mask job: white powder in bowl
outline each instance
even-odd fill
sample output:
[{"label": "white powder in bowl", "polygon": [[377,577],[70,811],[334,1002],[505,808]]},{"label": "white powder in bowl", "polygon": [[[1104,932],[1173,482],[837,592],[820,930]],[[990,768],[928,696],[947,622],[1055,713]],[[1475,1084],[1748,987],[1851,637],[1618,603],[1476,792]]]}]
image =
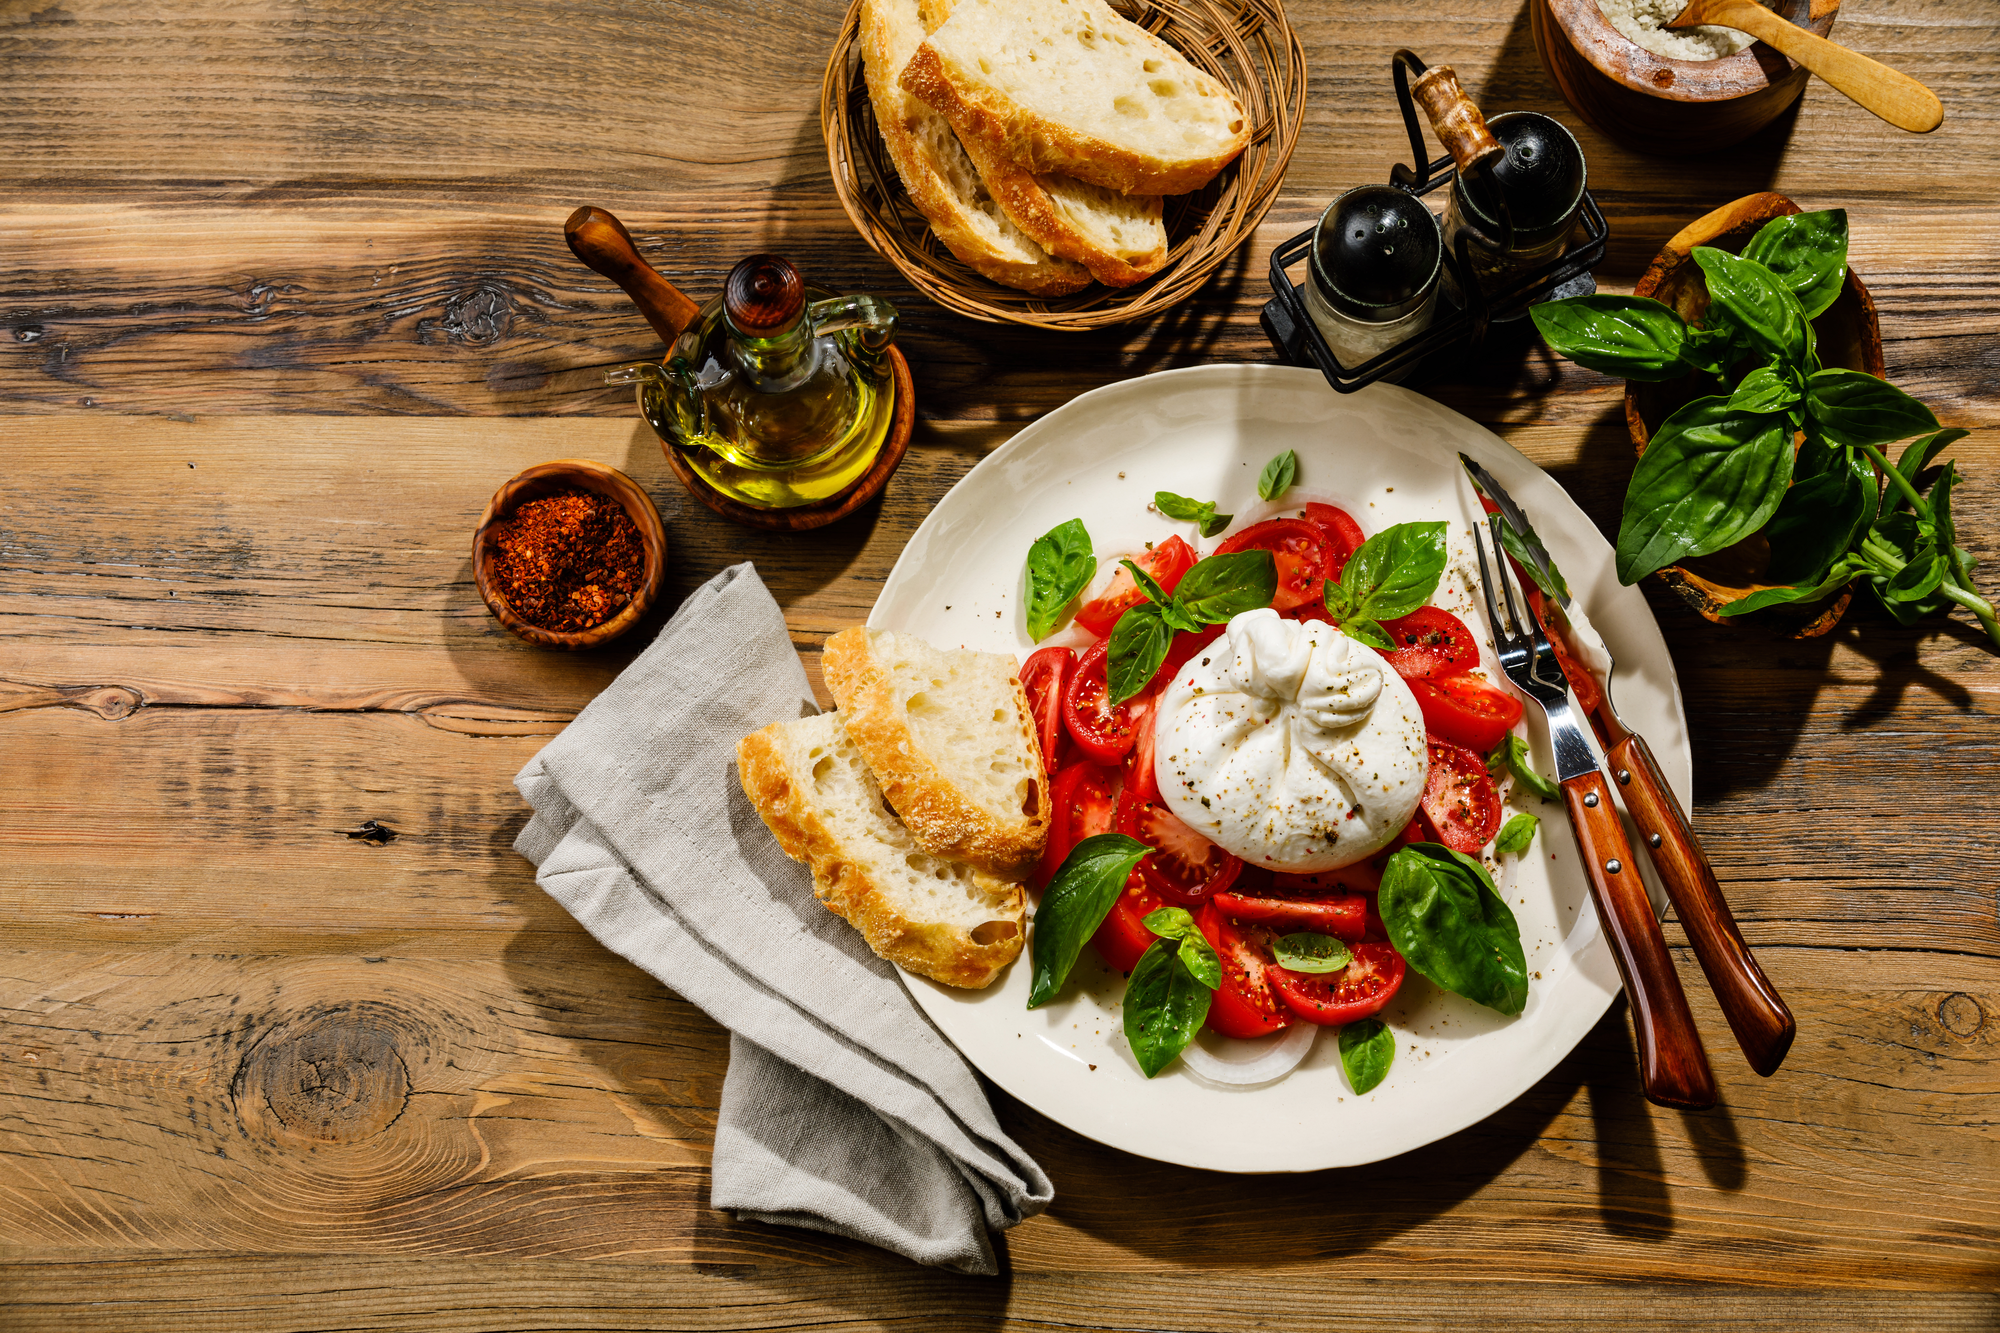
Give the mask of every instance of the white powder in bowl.
[{"label": "white powder in bowl", "polygon": [[1655,54],[1672,59],[1699,61],[1711,60],[1734,54],[1749,46],[1755,40],[1747,34],[1727,27],[1704,25],[1687,29],[1667,30],[1661,26],[1675,18],[1685,6],[1685,0],[1597,0],[1604,15],[1623,36]]}]

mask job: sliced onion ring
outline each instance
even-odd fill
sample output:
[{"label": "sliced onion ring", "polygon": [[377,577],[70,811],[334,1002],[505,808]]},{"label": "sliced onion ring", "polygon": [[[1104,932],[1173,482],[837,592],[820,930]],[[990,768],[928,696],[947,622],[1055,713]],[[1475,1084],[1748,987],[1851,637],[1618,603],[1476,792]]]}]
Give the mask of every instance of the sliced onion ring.
[{"label": "sliced onion ring", "polygon": [[[1289,1074],[1309,1053],[1320,1030],[1319,1025],[1298,1021],[1279,1034],[1254,1040],[1222,1038],[1204,1031],[1182,1051],[1181,1058],[1191,1072],[1208,1082],[1226,1086],[1253,1086],[1273,1082]],[[1218,1043],[1226,1043],[1230,1056],[1220,1056],[1202,1045],[1204,1037]]]}]

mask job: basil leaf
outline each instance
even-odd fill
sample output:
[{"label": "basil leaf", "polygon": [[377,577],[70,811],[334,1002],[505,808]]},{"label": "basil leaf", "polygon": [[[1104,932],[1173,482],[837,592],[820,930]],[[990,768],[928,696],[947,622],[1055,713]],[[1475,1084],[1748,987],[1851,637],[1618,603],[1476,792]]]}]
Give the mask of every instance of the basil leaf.
[{"label": "basil leaf", "polygon": [[1416,843],[1398,852],[1388,861],[1376,901],[1390,940],[1411,967],[1440,986],[1505,1014],[1519,1014],[1525,1006],[1528,988],[1524,954],[1517,923],[1479,861],[1437,844]]},{"label": "basil leaf", "polygon": [[1080,519],[1072,519],[1050,530],[1031,545],[1027,559],[1027,626],[1031,639],[1038,642],[1055,630],[1065,608],[1087,588],[1098,567],[1087,532]]},{"label": "basil leaf", "polygon": [[1359,1096],[1371,1091],[1385,1079],[1393,1062],[1396,1046],[1394,1033],[1378,1018],[1368,1018],[1344,1025],[1340,1030],[1338,1044],[1343,1067],[1352,1090]]},{"label": "basil leaf", "polygon": [[1213,991],[1191,974],[1174,942],[1163,939],[1149,947],[1132,972],[1123,1001],[1123,1030],[1135,1058],[1148,1079],[1153,1077],[1181,1054],[1206,1019]]},{"label": "basil leaf", "polygon": [[1266,501],[1273,501],[1293,485],[1297,475],[1297,458],[1294,450],[1288,450],[1269,461],[1261,472],[1258,483],[1258,495]]},{"label": "basil leaf", "polygon": [[1745,614],[1773,605],[1793,603],[1808,603],[1824,599],[1852,581],[1857,575],[1868,571],[1868,562],[1858,554],[1850,553],[1834,563],[1824,579],[1814,585],[1764,588],[1720,608],[1719,614],[1726,616]]},{"label": "basil leaf", "polygon": [[1147,600],[1157,604],[1166,604],[1171,598],[1152,576],[1130,559],[1120,559],[1120,564],[1132,577],[1138,589]]},{"label": "basil leaf", "polygon": [[1691,253],[1706,277],[1710,301],[1721,305],[1758,350],[1793,363],[1804,363],[1812,348],[1810,328],[1796,295],[1763,266],[1712,247],[1698,246]]},{"label": "basil leaf", "polygon": [[[1897,469],[1920,493],[1919,477],[1935,456],[1946,447],[1969,433],[1963,429],[1949,428],[1915,441],[1906,447],[1896,464]],[[1890,487],[1888,507],[1890,511],[1906,508],[1909,503],[1898,488]]]},{"label": "basil leaf", "polygon": [[1873,471],[1865,459],[1857,459],[1853,450],[1843,449],[1831,468],[1817,475],[1794,481],[1763,531],[1771,550],[1766,578],[1773,583],[1815,586],[1874,518],[1878,492]]},{"label": "basil leaf", "polygon": [[1107,641],[1107,683],[1109,702],[1114,706],[1142,692],[1165,661],[1174,632],[1167,624],[1159,605],[1148,602],[1129,607],[1120,617]]},{"label": "basil leaf", "polygon": [[1367,539],[1347,562],[1339,582],[1348,597],[1351,617],[1377,621],[1403,617],[1426,603],[1434,593],[1447,563],[1445,522],[1399,522]]},{"label": "basil leaf", "polygon": [[1557,785],[1534,769],[1530,760],[1528,743],[1521,737],[1509,734],[1495,749],[1488,758],[1488,769],[1496,778],[1500,768],[1504,767],[1511,772],[1516,782],[1541,800],[1553,802],[1560,799],[1561,793]]},{"label": "basil leaf", "polygon": [[1517,813],[1508,820],[1495,840],[1495,853],[1518,855],[1524,853],[1530,845],[1539,823],[1535,816],[1527,813]]},{"label": "basil leaf", "polygon": [[1085,942],[1098,930],[1139,860],[1153,849],[1138,840],[1109,832],[1085,838],[1072,849],[1049,884],[1033,922],[1031,938],[1033,981],[1027,1007],[1033,1009],[1053,998],[1065,982]]},{"label": "basil leaf", "polygon": [[1678,378],[1689,370],[1682,357],[1688,329],[1681,317],[1669,307],[1649,298],[1607,295],[1596,295],[1545,302],[1529,307],[1534,323],[1552,350],[1587,368],[1631,380],[1660,381]]},{"label": "basil leaf", "polygon": [[1172,519],[1197,522],[1202,537],[1213,536],[1226,528],[1233,518],[1232,514],[1218,514],[1216,502],[1200,502],[1169,492],[1162,491],[1155,494],[1154,505],[1164,516]]},{"label": "basil leaf", "polygon": [[1758,530],[1782,502],[1791,473],[1793,432],[1786,417],[1733,410],[1722,397],[1693,400],[1667,419],[1642,455],[1627,490],[1617,545],[1617,576],[1626,585],[1683,557],[1713,553]]},{"label": "basil leaf", "polygon": [[1341,621],[1339,627],[1342,632],[1362,643],[1381,652],[1393,651],[1397,646],[1384,627],[1374,620],[1363,617],[1355,617]]},{"label": "basil leaf", "polygon": [[1272,945],[1273,957],[1280,966],[1295,972],[1317,974],[1337,972],[1347,967],[1354,957],[1347,944],[1335,937],[1312,932],[1296,932],[1277,938]]},{"label": "basil leaf", "polygon": [[1725,319],[1719,306],[1711,306],[1707,317],[1716,327],[1690,327],[1682,351],[1684,362],[1719,379],[1726,376],[1729,368],[1742,355],[1743,341],[1737,337],[1734,324]]},{"label": "basil leaf", "polygon": [[1893,385],[1860,371],[1836,368],[1817,372],[1807,381],[1807,415],[1821,433],[1834,444],[1855,446],[1884,443],[1939,429],[1931,410]]},{"label": "basil leaf", "polygon": [[[1559,603],[1569,601],[1569,592],[1562,576],[1530,525],[1525,533],[1518,531],[1512,522],[1502,521],[1497,530],[1501,546],[1544,593],[1557,599]],[[1540,553],[1529,549],[1530,539]]]},{"label": "basil leaf", "polygon": [[1847,216],[1844,210],[1827,210],[1775,218],[1763,226],[1742,250],[1741,258],[1761,264],[1793,292],[1808,319],[1818,316],[1831,306],[1844,286],[1847,268],[1848,234]]},{"label": "basil leaf", "polygon": [[1729,399],[1731,409],[1760,413],[1778,412],[1800,401],[1803,395],[1796,375],[1774,364],[1755,369],[1738,384]]},{"label": "basil leaf", "polygon": [[1893,552],[1902,566],[1887,579],[1876,579],[1876,590],[1886,605],[1895,610],[1895,604],[1921,601],[1935,592],[1946,572],[1947,557],[1940,547],[1935,523],[1906,512],[1900,512],[1887,516],[1871,530],[1870,541]]},{"label": "basil leaf", "polygon": [[1257,549],[1207,557],[1194,565],[1177,586],[1176,600],[1197,620],[1207,624],[1225,623],[1239,613],[1270,605],[1277,592],[1277,577],[1273,553]]},{"label": "basil leaf", "polygon": [[1218,989],[1222,982],[1219,957],[1202,932],[1191,914],[1182,907],[1168,906],[1154,910],[1143,919],[1142,924],[1156,935],[1175,942],[1182,963],[1193,977],[1211,990]]}]

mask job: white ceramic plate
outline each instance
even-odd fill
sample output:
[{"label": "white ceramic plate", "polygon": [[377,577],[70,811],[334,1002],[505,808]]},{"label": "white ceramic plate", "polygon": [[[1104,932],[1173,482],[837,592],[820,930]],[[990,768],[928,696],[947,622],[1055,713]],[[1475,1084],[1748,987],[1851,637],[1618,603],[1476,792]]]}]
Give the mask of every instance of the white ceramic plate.
[{"label": "white ceramic plate", "polygon": [[[1342,505],[1371,533],[1399,520],[1449,520],[1457,568],[1462,570],[1479,507],[1455,457],[1460,450],[1486,465],[1523,506],[1618,660],[1617,699],[1627,720],[1648,737],[1677,796],[1690,803],[1688,734],[1670,658],[1641,593],[1616,583],[1609,545],[1554,481],[1485,428],[1417,394],[1384,384],[1339,396],[1309,369],[1219,364],[1146,376],[1087,393],[1030,425],[975,467],[936,507],[904,550],[870,616],[870,626],[916,632],[931,641],[1023,656],[1032,650],[1021,611],[1025,556],[1032,541],[1057,523],[1081,516],[1102,562],[1176,532],[1206,553],[1219,544],[1146,508],[1157,489],[1216,501],[1236,518],[1232,531],[1315,499]],[[1511,1019],[1440,990],[1412,971],[1384,1015],[1399,1039],[1387,1081],[1360,1098],[1347,1085],[1330,1032],[1284,1080],[1250,1089],[1218,1086],[1176,1064],[1147,1081],[1123,1040],[1118,1006],[1125,983],[1086,949],[1060,999],[1034,1012],[1024,1006],[1031,976],[1026,953],[990,988],[972,993],[905,976],[916,1001],[976,1067],[1015,1097],[1081,1134],[1131,1153],[1194,1167],[1235,1172],[1300,1171],[1367,1163],[1428,1145],[1502,1108],[1542,1078],[1599,1019],[1620,987],[1560,806],[1529,802],[1543,823],[1529,854],[1501,865],[1498,884],[1520,922],[1531,981],[1526,1011]],[[1259,502],[1255,483],[1266,461],[1289,448],[1298,452],[1300,481],[1278,506]],[[1472,587],[1451,573],[1439,602],[1483,627]],[[1528,708],[1527,730],[1544,772],[1554,772],[1540,710]],[[1665,899],[1645,866],[1656,906]]]}]

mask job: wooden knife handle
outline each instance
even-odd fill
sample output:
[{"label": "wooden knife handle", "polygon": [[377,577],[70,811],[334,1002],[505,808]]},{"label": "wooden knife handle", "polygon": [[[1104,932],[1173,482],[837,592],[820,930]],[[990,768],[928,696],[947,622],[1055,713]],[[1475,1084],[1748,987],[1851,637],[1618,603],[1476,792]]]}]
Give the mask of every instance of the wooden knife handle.
[{"label": "wooden knife handle", "polygon": [[1630,733],[1610,749],[1608,758],[1623,790],[1625,804],[1651,851],[1652,859],[1710,985],[1752,1069],[1767,1077],[1778,1069],[1796,1036],[1794,1017],[1759,966],[1740,933],[1709,862],[1643,738]]},{"label": "wooden knife handle", "polygon": [[589,268],[616,283],[635,303],[663,342],[671,345],[699,314],[699,306],[675,287],[641,257],[628,231],[616,217],[604,210],[586,205],[574,211],[564,225],[565,238],[574,254]]},{"label": "wooden knife handle", "polygon": [[1716,1092],[1712,1073],[1679,979],[1603,775],[1594,771],[1561,783],[1573,830],[1594,900],[1632,1005],[1644,1094],[1658,1105],[1700,1110],[1715,1105]]}]

